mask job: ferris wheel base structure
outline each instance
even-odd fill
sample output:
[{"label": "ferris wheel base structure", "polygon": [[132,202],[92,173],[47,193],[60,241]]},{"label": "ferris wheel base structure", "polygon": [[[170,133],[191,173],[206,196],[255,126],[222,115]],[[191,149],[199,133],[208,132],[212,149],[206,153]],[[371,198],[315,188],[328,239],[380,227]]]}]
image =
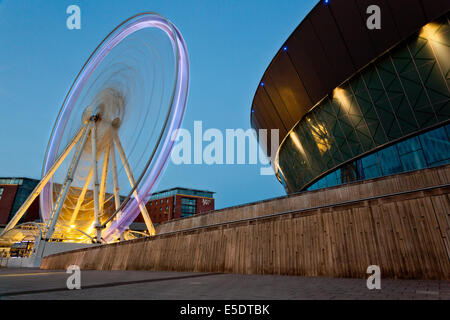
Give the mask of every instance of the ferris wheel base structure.
[{"label": "ferris wheel base structure", "polygon": [[85,248],[97,246],[100,244],[73,243],[61,242],[50,242],[43,246],[36,247],[36,251],[42,250],[37,254],[33,254],[28,257],[0,258],[0,267],[11,268],[39,268],[42,262],[42,259],[50,255]]}]

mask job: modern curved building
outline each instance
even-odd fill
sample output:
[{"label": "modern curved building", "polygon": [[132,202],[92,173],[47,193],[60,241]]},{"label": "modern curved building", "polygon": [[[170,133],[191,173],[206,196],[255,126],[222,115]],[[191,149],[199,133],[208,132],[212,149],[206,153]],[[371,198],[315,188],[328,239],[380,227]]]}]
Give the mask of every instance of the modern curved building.
[{"label": "modern curved building", "polygon": [[[278,129],[281,142],[276,155],[272,155],[272,165],[280,182],[288,193],[327,187],[358,180],[362,180],[450,163],[450,0],[322,0],[310,12],[281,47],[262,77],[255,94],[251,111],[251,124],[254,129]],[[367,22],[374,12],[367,8],[374,4],[380,9],[381,29],[369,29]]]}]

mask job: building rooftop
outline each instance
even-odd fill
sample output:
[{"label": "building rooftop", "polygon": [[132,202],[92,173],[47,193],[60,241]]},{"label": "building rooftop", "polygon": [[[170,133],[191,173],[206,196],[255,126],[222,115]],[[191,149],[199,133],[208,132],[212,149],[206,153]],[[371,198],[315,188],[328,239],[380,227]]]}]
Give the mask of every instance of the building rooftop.
[{"label": "building rooftop", "polygon": [[28,181],[32,181],[37,182],[41,180],[37,179],[36,179],[24,177],[0,177],[0,185],[22,185],[24,180]]},{"label": "building rooftop", "polygon": [[204,190],[193,189],[180,187],[175,187],[173,188],[172,188],[160,191],[154,193],[149,197],[147,201],[154,200],[167,197],[177,195],[175,194],[180,194],[203,197],[212,198],[215,192]]}]

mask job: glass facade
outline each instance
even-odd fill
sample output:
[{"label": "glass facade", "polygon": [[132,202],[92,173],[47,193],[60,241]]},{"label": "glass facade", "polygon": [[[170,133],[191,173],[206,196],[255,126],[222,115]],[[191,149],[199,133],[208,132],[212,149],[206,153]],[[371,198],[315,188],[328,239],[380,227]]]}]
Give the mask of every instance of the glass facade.
[{"label": "glass facade", "polygon": [[0,178],[0,185],[22,185],[23,181],[23,179],[13,178]]},{"label": "glass facade", "polygon": [[181,217],[186,217],[191,216],[196,213],[196,199],[186,198],[181,198]]},{"label": "glass facade", "polygon": [[347,164],[325,176],[306,189],[309,190],[314,190],[360,180],[364,180],[408,171],[432,167],[437,165],[450,164],[450,124],[406,140]]},{"label": "glass facade", "polygon": [[[19,187],[17,191],[11,211],[9,219],[13,219],[12,218],[26,200],[37,185],[39,182],[39,180],[29,179],[12,179],[14,180],[18,180],[19,182]],[[24,217],[21,219],[25,219],[25,215]]]},{"label": "glass facade", "polygon": [[[448,162],[449,139],[447,129],[441,128],[386,148],[378,150],[386,144],[392,144],[406,136],[426,131],[441,124],[445,124],[450,118],[450,28],[448,16],[441,20],[424,26],[419,33],[402,42],[367,66],[337,88],[317,105],[299,121],[285,139],[279,149],[278,156],[274,164],[276,174],[288,193],[304,190],[319,176],[330,170],[335,170],[332,174],[313,184],[317,188],[437,165]],[[357,161],[348,162],[366,153],[372,153]]]}]

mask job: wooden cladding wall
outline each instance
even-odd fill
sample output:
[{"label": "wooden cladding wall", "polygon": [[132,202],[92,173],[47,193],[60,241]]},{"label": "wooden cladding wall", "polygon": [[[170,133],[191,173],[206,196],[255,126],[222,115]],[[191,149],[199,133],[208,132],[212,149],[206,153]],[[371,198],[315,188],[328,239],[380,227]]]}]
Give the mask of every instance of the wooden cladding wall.
[{"label": "wooden cladding wall", "polygon": [[367,277],[366,270],[369,265],[380,265],[383,278],[450,279],[449,223],[450,201],[449,195],[450,187],[441,187],[367,200],[361,200],[320,209],[303,210],[297,213],[255,218],[248,221],[158,235],[152,238],[146,238],[58,254],[44,258],[41,269],[64,269],[73,263],[84,269],[115,270],[151,270],[217,272],[251,274],[273,274],[311,276],[352,277]]},{"label": "wooden cladding wall", "polygon": [[321,206],[334,203],[359,199],[417,189],[430,186],[442,185],[450,183],[450,165],[410,172],[389,177],[385,177],[319,190],[290,195],[286,197],[273,199],[250,204],[217,210],[210,213],[198,215],[183,219],[174,220],[161,224],[156,228],[157,234],[177,231],[185,229],[226,222],[246,218],[251,218],[276,213]]}]

